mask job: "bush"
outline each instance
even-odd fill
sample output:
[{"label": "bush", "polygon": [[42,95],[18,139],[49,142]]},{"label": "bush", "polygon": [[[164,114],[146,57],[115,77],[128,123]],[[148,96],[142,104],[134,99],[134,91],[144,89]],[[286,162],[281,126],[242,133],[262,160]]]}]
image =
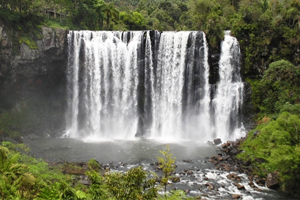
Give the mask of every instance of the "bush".
[{"label": "bush", "polygon": [[253,166],[257,166],[256,173],[265,176],[269,173],[277,171],[280,176],[281,187],[284,191],[291,192],[295,192],[300,186],[300,119],[299,115],[295,115],[287,112],[282,112],[276,120],[272,120],[261,124],[254,130],[250,132],[246,140],[242,145],[243,152],[237,156],[245,161],[249,159],[253,162]]},{"label": "bush", "polygon": [[285,104],[295,104],[300,103],[300,90],[299,86],[300,80],[300,69],[296,67],[288,61],[280,60],[270,64],[268,69],[265,72],[263,77],[260,82],[252,83],[252,88],[253,92],[252,97],[254,104],[262,113],[269,114],[277,113],[283,108]]}]

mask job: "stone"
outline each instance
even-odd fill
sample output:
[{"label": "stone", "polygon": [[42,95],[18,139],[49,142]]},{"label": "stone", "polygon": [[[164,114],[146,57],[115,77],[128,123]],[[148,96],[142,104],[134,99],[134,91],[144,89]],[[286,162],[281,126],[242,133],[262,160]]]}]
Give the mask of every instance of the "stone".
[{"label": "stone", "polygon": [[242,185],[237,183],[233,183],[237,188],[239,190],[245,190],[245,187]]},{"label": "stone", "polygon": [[194,173],[194,172],[189,170],[190,171],[185,172],[189,175],[190,175]]},{"label": "stone", "polygon": [[185,189],[187,190],[184,190],[186,194],[189,194],[190,193],[190,189]]},{"label": "stone", "polygon": [[180,182],[180,177],[177,176],[172,178],[172,182]]},{"label": "stone", "polygon": [[252,183],[253,181],[253,176],[248,176],[248,178]]},{"label": "stone", "polygon": [[217,145],[221,144],[222,142],[220,138],[216,138],[218,139],[214,139],[214,144]]},{"label": "stone", "polygon": [[233,173],[231,173],[226,176],[226,177],[231,180],[236,180],[238,178],[237,174]]},{"label": "stone", "polygon": [[265,185],[265,180],[263,179],[256,179],[255,182],[260,185],[263,186]]},{"label": "stone", "polygon": [[210,191],[214,189],[214,185],[211,183],[208,182],[204,185],[207,186],[208,186],[208,188]]},{"label": "stone", "polygon": [[279,184],[278,180],[279,178],[279,174],[277,173],[269,173],[267,176],[266,184],[268,188],[273,189],[277,189],[279,188]]},{"label": "stone", "polygon": [[227,164],[229,165],[224,165],[224,170],[226,171],[230,171],[231,169],[231,165]]},{"label": "stone", "polygon": [[232,194],[232,198],[235,199],[239,199],[241,196],[242,195],[236,194]]},{"label": "stone", "polygon": [[223,157],[221,156],[219,156],[217,157],[218,161],[223,161]]}]

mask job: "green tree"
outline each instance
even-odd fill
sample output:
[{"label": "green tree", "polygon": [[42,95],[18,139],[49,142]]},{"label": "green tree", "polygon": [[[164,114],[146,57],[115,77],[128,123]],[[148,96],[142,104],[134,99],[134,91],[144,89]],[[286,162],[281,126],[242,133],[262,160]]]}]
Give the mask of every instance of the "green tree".
[{"label": "green tree", "polygon": [[142,169],[141,167],[136,167],[138,168],[133,168],[131,169],[127,172],[123,174],[119,172],[111,172],[105,175],[105,182],[107,186],[108,190],[113,196],[114,198],[118,200],[129,199],[154,199],[158,197],[157,189],[155,186],[155,179],[148,179],[147,176],[147,172]]},{"label": "green tree", "polygon": [[110,21],[111,18],[117,20],[119,19],[119,13],[117,9],[115,8],[113,3],[110,3],[104,7],[103,10],[103,11],[106,15],[106,28],[109,29]]},{"label": "green tree", "polygon": [[162,170],[164,175],[162,179],[161,180],[161,184],[164,188],[165,196],[166,198],[166,194],[168,182],[170,180],[171,174],[175,169],[175,162],[176,158],[175,157],[174,158],[172,153],[170,153],[170,149],[168,145],[166,147],[166,151],[159,150],[162,155],[162,157],[157,157],[159,164],[159,165]]}]

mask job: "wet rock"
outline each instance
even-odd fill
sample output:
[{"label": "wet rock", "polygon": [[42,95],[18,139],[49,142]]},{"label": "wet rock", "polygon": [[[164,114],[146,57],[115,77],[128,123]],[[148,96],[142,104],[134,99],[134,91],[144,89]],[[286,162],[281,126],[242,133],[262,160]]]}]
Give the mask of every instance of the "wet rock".
[{"label": "wet rock", "polygon": [[177,176],[172,178],[172,182],[180,182],[180,177]]},{"label": "wet rock", "polygon": [[238,199],[242,196],[239,194],[232,194],[232,198],[234,199]]},{"label": "wet rock", "polygon": [[189,194],[191,190],[190,189],[186,189],[184,190],[186,194]]},{"label": "wet rock", "polygon": [[277,189],[279,188],[279,184],[278,180],[279,178],[279,174],[277,173],[272,173],[268,174],[266,182],[268,188],[273,189]]},{"label": "wet rock", "polygon": [[193,161],[190,159],[186,159],[188,160],[182,160],[182,161],[187,163],[191,163]]},{"label": "wet rock", "polygon": [[225,161],[229,159],[230,157],[228,154],[227,156],[223,156],[223,160],[225,160]]},{"label": "wet rock", "polygon": [[227,164],[229,165],[224,165],[224,170],[227,171],[231,171],[231,165]]},{"label": "wet rock", "polygon": [[231,180],[236,180],[238,177],[238,175],[234,173],[231,173],[226,176],[226,177]]},{"label": "wet rock", "polygon": [[216,138],[218,139],[214,139],[214,144],[217,145],[221,144],[222,142],[220,138]]},{"label": "wet rock", "polygon": [[248,178],[252,183],[253,181],[253,176],[248,176]]},{"label": "wet rock", "polygon": [[190,175],[194,173],[194,172],[189,170],[190,171],[185,172],[189,175]]},{"label": "wet rock", "polygon": [[223,157],[219,155],[218,154],[217,160],[219,161],[223,161]]},{"label": "wet rock", "polygon": [[242,185],[237,183],[233,183],[237,188],[239,190],[245,190],[245,187]]},{"label": "wet rock", "polygon": [[214,185],[211,183],[208,182],[204,185],[207,186],[208,186],[208,188],[210,191],[214,189]]},{"label": "wet rock", "polygon": [[249,184],[248,185],[253,188],[255,188],[256,187],[252,181],[247,183]]},{"label": "wet rock", "polygon": [[265,179],[256,179],[255,182],[259,185],[264,186],[265,184]]},{"label": "wet rock", "polygon": [[256,188],[253,189],[257,191],[259,192],[263,191],[262,190],[256,187]]}]

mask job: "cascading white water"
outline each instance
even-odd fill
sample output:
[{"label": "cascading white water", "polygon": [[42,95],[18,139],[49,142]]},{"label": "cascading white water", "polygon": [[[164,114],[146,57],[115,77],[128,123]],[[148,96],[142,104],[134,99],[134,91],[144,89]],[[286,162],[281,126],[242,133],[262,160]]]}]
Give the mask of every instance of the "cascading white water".
[{"label": "cascading white water", "polygon": [[102,32],[80,31],[71,31],[68,37],[69,43],[73,48],[73,52],[70,50],[68,70],[68,83],[72,84],[69,88],[69,112],[67,116],[67,124],[68,130],[67,135],[73,137],[81,137],[85,135],[98,136],[105,139],[129,138],[133,138],[137,127],[137,111],[138,57],[138,50],[141,40],[142,32],[135,32],[128,37],[125,33],[122,41],[122,33],[118,32]]},{"label": "cascading white water", "polygon": [[153,123],[151,129],[151,137],[158,138],[158,137],[165,138],[180,138],[183,131],[182,128],[182,93],[184,81],[185,59],[186,55],[187,43],[190,32],[180,32],[176,33],[172,32],[165,32],[161,34],[158,55],[156,80],[154,102],[155,107],[153,110]]},{"label": "cascading white water", "polygon": [[215,97],[211,104],[211,94],[209,80],[208,49],[205,34],[199,31],[167,32],[160,33],[156,31],[113,32],[71,31],[68,36],[69,48],[68,81],[68,93],[67,136],[72,137],[82,137],[87,136],[100,139],[132,139],[135,135],[158,139],[168,140],[191,139],[205,142],[216,137],[224,139],[240,134],[241,120],[236,120],[240,115],[243,89],[241,79],[239,75],[239,50],[237,41],[227,33],[222,46],[222,53],[220,63],[220,80]]},{"label": "cascading white water", "polygon": [[213,100],[213,104],[215,111],[215,131],[216,137],[225,140],[237,138],[242,136],[243,132],[243,125],[240,118],[241,116],[240,112],[242,106],[243,98],[243,84],[240,75],[240,50],[238,42],[236,38],[230,36],[230,31],[225,31],[225,37],[222,43],[221,48],[221,55],[219,63],[219,67],[220,81],[217,87],[216,97]]}]

